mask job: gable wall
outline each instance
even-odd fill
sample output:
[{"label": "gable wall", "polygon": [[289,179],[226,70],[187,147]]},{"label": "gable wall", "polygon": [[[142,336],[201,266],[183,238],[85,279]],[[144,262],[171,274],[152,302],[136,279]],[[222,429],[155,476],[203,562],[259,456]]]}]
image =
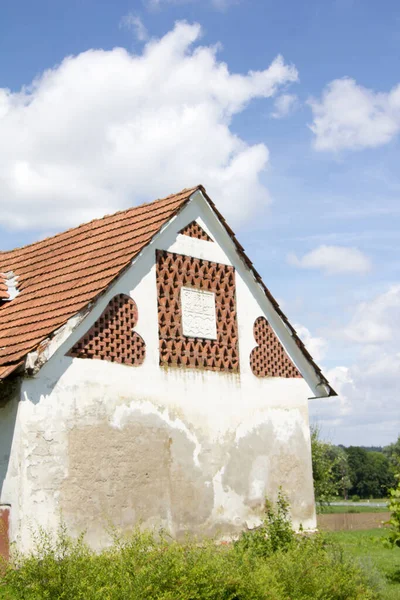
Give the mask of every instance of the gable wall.
[{"label": "gable wall", "polygon": [[[22,547],[28,548],[30,541],[25,519],[55,527],[61,510],[69,526],[76,531],[87,528],[90,541],[97,547],[105,543],[104,529],[108,519],[125,529],[141,519],[147,526],[162,524],[179,536],[187,527],[200,533],[231,534],[244,526],[257,524],[265,494],[274,498],[281,483],[289,495],[296,524],[302,523],[305,528],[315,527],[307,405],[308,388],[303,378],[256,378],[251,370],[249,357],[256,344],[253,334],[253,322],[263,314],[272,323],[275,316],[260,305],[258,289],[248,287],[249,273],[234,254],[219,225],[200,199],[187,206],[98,303],[72,333],[73,321],[47,351],[54,354],[33,379],[24,380],[11,461],[19,464],[19,487],[9,485],[11,468],[4,483],[0,502],[12,504],[12,539],[20,538]],[[240,372],[219,372],[203,369],[161,368],[159,364],[159,344],[155,255],[156,248],[235,267]],[[138,320],[134,330],[146,343],[146,356],[142,366],[135,367],[102,361],[72,358],[66,354],[100,316],[113,296],[120,293],[130,295],[138,307]],[[218,244],[175,233],[195,219]]]}]

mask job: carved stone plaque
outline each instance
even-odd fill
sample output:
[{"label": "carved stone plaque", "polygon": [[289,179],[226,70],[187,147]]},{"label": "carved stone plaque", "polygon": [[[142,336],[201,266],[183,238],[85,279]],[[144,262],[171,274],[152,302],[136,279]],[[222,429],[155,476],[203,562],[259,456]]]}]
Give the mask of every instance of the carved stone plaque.
[{"label": "carved stone plaque", "polygon": [[182,287],[181,292],[182,322],[182,331],[184,336],[189,337],[196,338],[217,339],[216,315],[215,304],[215,293],[192,288]]}]

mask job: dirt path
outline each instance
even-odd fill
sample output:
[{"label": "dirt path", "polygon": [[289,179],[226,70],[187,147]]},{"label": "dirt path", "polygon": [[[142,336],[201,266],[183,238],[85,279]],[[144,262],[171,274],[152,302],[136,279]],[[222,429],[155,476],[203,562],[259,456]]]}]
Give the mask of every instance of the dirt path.
[{"label": "dirt path", "polygon": [[386,521],[390,518],[390,512],[382,512],[380,513],[353,513],[331,514],[322,514],[318,515],[317,520],[319,529],[325,531],[335,531],[358,530],[377,528],[382,527],[382,523]]}]

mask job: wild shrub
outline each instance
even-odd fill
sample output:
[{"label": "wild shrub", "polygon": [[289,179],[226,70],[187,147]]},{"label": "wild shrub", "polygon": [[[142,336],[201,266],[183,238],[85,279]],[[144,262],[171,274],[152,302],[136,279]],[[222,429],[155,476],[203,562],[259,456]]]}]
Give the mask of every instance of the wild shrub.
[{"label": "wild shrub", "polygon": [[392,547],[396,547],[400,548],[400,475],[397,476],[398,482],[397,487],[389,490],[389,510],[391,514],[387,525],[389,525],[389,531],[388,542]]},{"label": "wild shrub", "polygon": [[239,538],[235,543],[236,550],[256,555],[262,557],[266,557],[279,550],[286,551],[293,544],[295,537],[291,520],[289,503],[281,488],[279,489],[277,501],[275,507],[270,500],[266,499],[265,504],[265,514],[262,524],[257,529],[243,532]]},{"label": "wild shrub", "polygon": [[0,599],[2,582],[8,600],[276,600],[376,600],[379,596],[367,583],[361,570],[344,557],[340,547],[333,547],[320,536],[297,535],[293,532],[286,497],[280,492],[277,505],[267,503],[264,521],[258,530],[244,533],[234,544],[219,545],[213,540],[200,540],[189,536],[183,541],[175,541],[164,531],[154,533],[137,529],[129,537],[123,538],[114,533],[112,546],[98,554],[89,548],[81,535],[77,540],[70,537],[64,525],[60,526],[58,533],[54,536],[42,530],[36,535],[34,550],[28,555],[14,554],[13,560],[0,584]]}]

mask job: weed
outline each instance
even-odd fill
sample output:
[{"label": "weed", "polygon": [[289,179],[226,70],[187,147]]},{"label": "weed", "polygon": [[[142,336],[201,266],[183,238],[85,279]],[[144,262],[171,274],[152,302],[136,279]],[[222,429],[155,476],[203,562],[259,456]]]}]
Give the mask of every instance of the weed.
[{"label": "weed", "polygon": [[12,561],[0,583],[0,597],[16,600],[268,600],[374,600],[379,597],[362,570],[344,556],[340,548],[330,543],[322,536],[297,535],[293,532],[286,497],[280,492],[276,506],[266,502],[266,512],[262,526],[255,531],[243,533],[235,544],[217,545],[214,540],[199,540],[189,536],[182,542],[175,541],[164,531],[155,533],[138,529],[125,539],[113,532],[113,545],[97,554],[86,544],[83,536],[72,539],[63,523],[55,536],[43,530],[37,532],[33,551],[29,555],[13,554]]}]

